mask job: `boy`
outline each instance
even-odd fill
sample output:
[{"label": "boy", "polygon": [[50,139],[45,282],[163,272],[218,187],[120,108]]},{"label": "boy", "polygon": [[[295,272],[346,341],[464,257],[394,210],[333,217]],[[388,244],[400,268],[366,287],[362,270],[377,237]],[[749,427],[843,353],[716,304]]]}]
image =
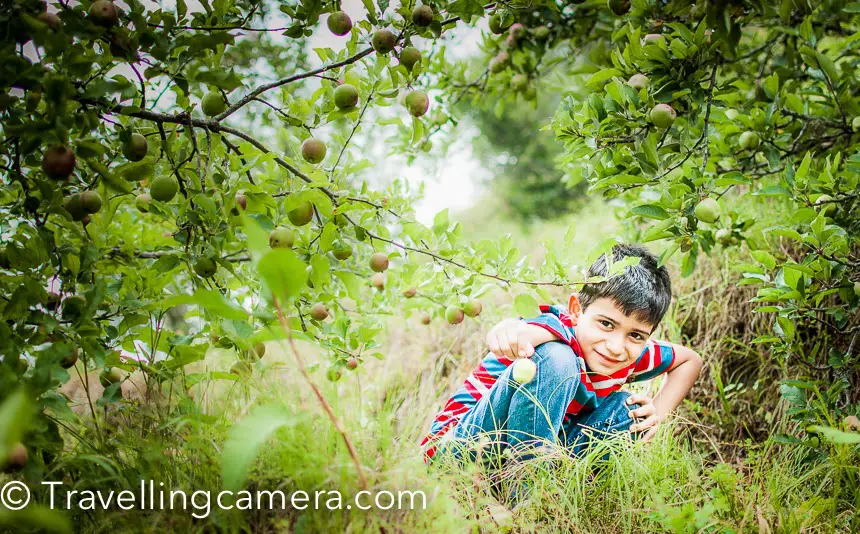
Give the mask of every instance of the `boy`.
[{"label": "boy", "polygon": [[[427,463],[439,452],[451,450],[459,458],[465,440],[488,434],[498,453],[506,448],[522,459],[532,456],[536,448],[549,449],[558,443],[577,455],[588,446],[595,432],[583,432],[583,428],[592,428],[600,433],[611,434],[629,431],[644,441],[650,440],[658,426],[689,392],[704,363],[695,351],[679,345],[648,339],[667,311],[671,298],[670,280],[665,267],[658,267],[656,257],[642,246],[618,245],[611,250],[614,263],[628,256],[639,257],[639,263],[601,283],[584,285],[580,293],[571,295],[566,310],[557,306],[541,306],[541,315],[529,320],[508,319],[495,326],[486,337],[490,351],[435,418],[429,434],[421,441]],[[627,382],[648,380],[667,372],[661,391],[654,398],[618,391]],[[531,358],[536,365],[536,374],[531,381],[520,385],[512,379],[513,362],[517,358]],[[608,276],[605,254],[590,266],[587,277]]]}]

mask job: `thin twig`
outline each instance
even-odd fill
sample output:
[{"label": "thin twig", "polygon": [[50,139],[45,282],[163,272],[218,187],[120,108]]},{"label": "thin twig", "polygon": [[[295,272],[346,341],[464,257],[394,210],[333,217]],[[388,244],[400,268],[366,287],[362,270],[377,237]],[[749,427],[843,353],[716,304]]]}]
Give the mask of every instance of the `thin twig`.
[{"label": "thin twig", "polygon": [[359,485],[362,490],[366,489],[368,485],[362,467],[358,454],[348,435],[322,393],[307,372],[304,361],[298,349],[295,344],[292,334],[292,330],[288,324],[281,306],[278,299],[273,294],[273,303],[277,311],[279,322],[287,338],[294,356],[298,364],[299,370],[302,375],[313,391],[338,433],[340,433],[345,443],[349,453],[355,465],[359,480]]}]

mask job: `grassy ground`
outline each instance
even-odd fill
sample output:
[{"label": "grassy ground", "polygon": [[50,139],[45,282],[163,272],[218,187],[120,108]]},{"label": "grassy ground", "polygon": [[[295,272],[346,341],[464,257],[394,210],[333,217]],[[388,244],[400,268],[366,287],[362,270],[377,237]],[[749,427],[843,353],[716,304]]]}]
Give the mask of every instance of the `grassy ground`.
[{"label": "grassy ground", "polygon": [[[490,476],[477,467],[424,466],[418,444],[438,408],[482,356],[485,329],[513,312],[506,293],[491,295],[479,321],[468,321],[455,327],[435,322],[426,328],[415,319],[391,319],[382,361],[370,361],[336,384],[324,380],[324,367],[312,375],[354,445],[370,490],[425,492],[426,509],[345,509],[359,487],[359,477],[344,442],[297,368],[287,345],[269,344],[265,357],[248,380],[202,382],[187,396],[150,395],[151,401],[136,401],[102,420],[101,439],[94,428],[66,442],[77,447],[58,461],[45,480],[63,478],[74,489],[135,488],[141,479],[163,481],[168,488],[219,490],[246,458],[254,458],[245,484],[251,489],[312,492],[337,490],[343,493],[344,509],[221,511],[214,506],[201,520],[204,510],[127,512],[78,512],[75,518],[82,532],[335,532],[551,532],[856,532],[860,530],[857,452],[847,447],[785,446],[768,439],[772,434],[795,430],[778,398],[777,379],[792,376],[792,370],[749,343],[762,321],[746,309],[752,290],[734,285],[730,267],[735,258],[706,259],[692,278],[675,281],[676,300],[659,336],[692,344],[706,359],[707,367],[690,398],[650,444],[609,443],[609,460],[602,460],[604,449],[578,459],[554,456],[508,466],[500,477],[503,492],[526,481],[535,491],[515,511],[502,505],[491,490]],[[583,249],[619,229],[600,220],[601,206],[595,206],[591,215],[579,216],[577,246]],[[517,234],[525,250],[535,237],[562,239],[569,223],[561,221],[536,228],[532,235]],[[227,369],[236,355],[214,350],[195,370]],[[309,363],[321,357],[311,346],[298,346]],[[175,407],[168,418],[165,402]]]}]

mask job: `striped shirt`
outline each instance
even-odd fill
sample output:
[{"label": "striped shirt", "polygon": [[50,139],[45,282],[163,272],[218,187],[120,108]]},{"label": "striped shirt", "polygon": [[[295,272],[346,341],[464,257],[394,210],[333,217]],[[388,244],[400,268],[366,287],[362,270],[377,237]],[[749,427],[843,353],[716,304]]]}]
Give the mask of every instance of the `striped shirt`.
[{"label": "striped shirt", "polygon": [[[675,357],[673,347],[667,343],[649,339],[645,348],[634,363],[610,375],[604,375],[591,371],[583,358],[582,350],[575,337],[574,328],[566,308],[554,305],[540,305],[541,315],[525,322],[545,328],[570,346],[579,362],[580,382],[571,401],[566,410],[565,421],[581,412],[591,412],[611,393],[620,389],[625,383],[649,380],[665,372],[672,366]],[[490,352],[483,359],[480,365],[473,371],[435,417],[428,434],[421,442],[426,462],[435,454],[437,446],[459,422],[463,416],[487,394],[498,378],[513,361],[505,357],[498,357]]]}]

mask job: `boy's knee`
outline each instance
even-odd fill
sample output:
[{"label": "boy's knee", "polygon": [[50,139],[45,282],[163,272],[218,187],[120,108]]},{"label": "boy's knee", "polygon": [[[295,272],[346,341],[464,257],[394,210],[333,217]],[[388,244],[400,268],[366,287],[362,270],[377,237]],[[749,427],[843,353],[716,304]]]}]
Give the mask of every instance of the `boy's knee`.
[{"label": "boy's knee", "polygon": [[573,378],[579,378],[580,374],[579,363],[575,353],[571,347],[561,342],[549,342],[540,345],[535,349],[535,353],[532,357],[537,367],[538,373],[555,378],[561,381]]}]

